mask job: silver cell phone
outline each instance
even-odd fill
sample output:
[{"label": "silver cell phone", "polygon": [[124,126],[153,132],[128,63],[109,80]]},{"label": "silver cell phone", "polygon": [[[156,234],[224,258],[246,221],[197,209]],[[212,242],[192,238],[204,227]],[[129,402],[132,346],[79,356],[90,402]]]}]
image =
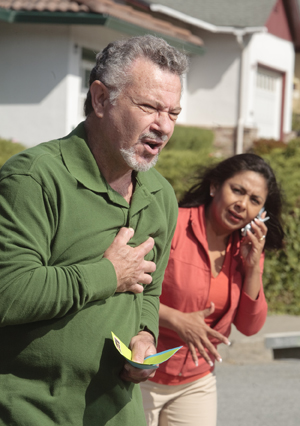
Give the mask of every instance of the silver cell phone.
[{"label": "silver cell phone", "polygon": [[[253,231],[251,226],[251,222],[245,226],[245,227],[241,229],[241,232],[242,236],[246,236],[247,234],[247,230],[250,230],[253,234]],[[270,217],[266,217],[262,219],[261,217],[262,213],[265,211],[265,208],[263,207],[258,214],[257,217],[260,221],[265,222],[270,219]]]}]

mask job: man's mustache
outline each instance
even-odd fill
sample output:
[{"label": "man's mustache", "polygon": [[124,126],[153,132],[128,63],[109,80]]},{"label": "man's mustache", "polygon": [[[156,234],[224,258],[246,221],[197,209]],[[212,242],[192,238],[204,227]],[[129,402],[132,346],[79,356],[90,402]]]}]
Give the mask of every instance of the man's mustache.
[{"label": "man's mustache", "polygon": [[168,138],[168,136],[164,134],[160,135],[154,132],[147,132],[143,134],[142,134],[140,139],[149,138],[153,140],[153,141],[160,142],[165,142]]}]

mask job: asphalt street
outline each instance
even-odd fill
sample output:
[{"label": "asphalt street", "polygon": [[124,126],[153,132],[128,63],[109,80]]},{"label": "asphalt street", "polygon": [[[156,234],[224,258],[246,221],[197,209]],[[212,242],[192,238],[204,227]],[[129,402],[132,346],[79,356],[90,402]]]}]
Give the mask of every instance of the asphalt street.
[{"label": "asphalt street", "polygon": [[216,366],[216,371],[218,395],[218,421],[217,426],[300,426],[300,359],[288,359],[268,362],[244,364],[233,364],[225,362]]}]

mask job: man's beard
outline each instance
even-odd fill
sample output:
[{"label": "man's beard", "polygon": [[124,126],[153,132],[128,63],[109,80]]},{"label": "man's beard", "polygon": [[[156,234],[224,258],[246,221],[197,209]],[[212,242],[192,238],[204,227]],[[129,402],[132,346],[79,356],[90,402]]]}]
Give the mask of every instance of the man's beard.
[{"label": "man's beard", "polygon": [[[146,160],[147,157],[139,157],[145,160],[141,162],[137,160],[136,155],[136,144],[130,148],[120,148],[120,152],[124,160],[131,169],[138,172],[145,172],[156,165],[158,160],[159,154],[158,152],[148,163]],[[141,142],[144,137],[150,137],[154,140],[160,139],[164,141],[168,139],[166,135],[159,137],[155,133],[150,132],[151,133],[144,134],[140,139]]]},{"label": "man's beard", "polygon": [[153,159],[148,162],[144,161],[142,162],[138,161],[136,157],[135,146],[132,147],[127,149],[123,148],[120,151],[123,158],[129,167],[134,170],[138,172],[143,172],[147,171],[151,168],[156,165],[159,155],[160,154],[156,154],[153,158]]}]

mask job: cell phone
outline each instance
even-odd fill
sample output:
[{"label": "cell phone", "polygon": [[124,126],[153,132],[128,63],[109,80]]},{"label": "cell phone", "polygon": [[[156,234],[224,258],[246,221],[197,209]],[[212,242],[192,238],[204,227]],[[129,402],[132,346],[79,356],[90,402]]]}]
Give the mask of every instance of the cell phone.
[{"label": "cell phone", "polygon": [[[241,232],[242,236],[246,236],[247,235],[247,231],[249,230],[253,233],[254,233],[252,228],[251,226],[251,222],[245,226],[245,227],[241,229]],[[260,221],[265,222],[270,219],[270,217],[266,217],[262,219],[261,216],[264,211],[265,211],[265,207],[263,207],[259,212],[257,216],[257,217]]]}]

